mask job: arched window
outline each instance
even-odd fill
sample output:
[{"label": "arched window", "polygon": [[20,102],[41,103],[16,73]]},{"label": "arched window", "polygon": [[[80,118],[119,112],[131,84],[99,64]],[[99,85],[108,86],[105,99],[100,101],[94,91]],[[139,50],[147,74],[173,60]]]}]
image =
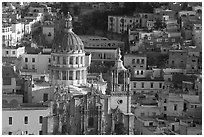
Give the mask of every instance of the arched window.
[{"label": "arched window", "polygon": [[69,80],[73,80],[73,71],[69,71]]},{"label": "arched window", "polygon": [[88,126],[89,128],[93,128],[94,126],[94,118],[92,117],[91,116],[88,120]]},{"label": "arched window", "polygon": [[73,65],[73,57],[71,55],[70,59],[69,64]]},{"label": "arched window", "polygon": [[51,36],[51,33],[49,31],[48,36]]}]

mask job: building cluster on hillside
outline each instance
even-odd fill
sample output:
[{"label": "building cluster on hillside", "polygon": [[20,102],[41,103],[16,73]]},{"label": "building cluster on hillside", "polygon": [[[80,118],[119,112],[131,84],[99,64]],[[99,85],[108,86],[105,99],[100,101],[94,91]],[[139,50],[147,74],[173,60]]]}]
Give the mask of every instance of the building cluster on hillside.
[{"label": "building cluster on hillside", "polygon": [[[47,2],[38,3],[36,2],[2,2],[2,9],[2,127],[2,135],[57,135],[61,134],[76,135],[118,135],[122,134],[133,135],[195,135],[202,134],[202,14],[202,10],[201,3],[187,3],[187,7],[184,11],[184,3],[169,3],[164,4],[160,3],[160,7],[154,8],[154,13],[143,13],[135,12],[130,16],[119,16],[109,15],[107,19],[107,31],[113,35],[127,36],[127,43],[109,36],[77,35],[72,29],[76,18],[71,16],[73,11],[63,14],[59,9],[54,6],[57,3]],[[90,7],[94,10],[113,10],[117,7],[124,7],[124,3],[72,3],[84,7],[82,11],[89,11]]]}]

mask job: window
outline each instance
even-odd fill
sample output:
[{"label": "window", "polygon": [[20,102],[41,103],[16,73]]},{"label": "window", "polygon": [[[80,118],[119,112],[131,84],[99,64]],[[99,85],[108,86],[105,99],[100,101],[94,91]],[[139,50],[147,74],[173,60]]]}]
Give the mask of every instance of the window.
[{"label": "window", "polygon": [[42,129],[40,132],[39,130],[39,135],[44,135],[42,133]]},{"label": "window", "polygon": [[162,88],[162,83],[159,83],[159,88]]},{"label": "window", "polygon": [[12,125],[12,117],[9,117],[9,125]]},{"label": "window", "polygon": [[196,60],[192,60],[192,62],[196,62]]},{"label": "window", "polygon": [[172,65],[174,65],[174,60],[172,60]]},{"label": "window", "polygon": [[143,89],[144,87],[144,83],[142,81],[141,86]]},{"label": "window", "polygon": [[141,75],[143,75],[143,71],[141,71]]},{"label": "window", "polygon": [[63,57],[63,64],[66,65],[66,57]]},{"label": "window", "polygon": [[78,64],[78,57],[76,57],[75,60],[75,64]]},{"label": "window", "polygon": [[148,37],[148,40],[151,40],[151,37]]},{"label": "window", "polygon": [[139,58],[138,60],[137,58],[137,64],[141,63],[140,62]]},{"label": "window", "polygon": [[60,57],[58,55],[57,60],[57,64],[60,64]]},{"label": "window", "polygon": [[144,64],[144,59],[141,59],[141,64]]},{"label": "window", "polygon": [[56,78],[57,79],[59,80],[60,79],[59,72],[60,71],[56,71],[56,76],[55,74]]},{"label": "window", "polygon": [[49,58],[48,57],[48,62],[51,63],[51,59]]},{"label": "window", "polygon": [[44,102],[48,101],[48,93],[44,93],[43,96],[43,100]]},{"label": "window", "polygon": [[153,42],[150,42],[150,45],[153,45]]},{"label": "window", "polygon": [[39,119],[39,123],[42,123],[43,121],[43,116],[40,116]]},{"label": "window", "polygon": [[162,39],[160,37],[158,40],[157,38],[157,42],[162,42]]},{"label": "window", "polygon": [[69,71],[69,80],[73,80],[73,71]]},{"label": "window", "polygon": [[174,111],[177,111],[177,104],[174,104]]},{"label": "window", "polygon": [[15,51],[12,51],[12,54],[15,55]]},{"label": "window", "polygon": [[9,53],[7,50],[6,52],[7,56]]},{"label": "window", "polygon": [[133,84],[134,88],[136,88],[136,84],[138,83],[134,82],[134,86]]},{"label": "window", "polygon": [[35,69],[35,65],[32,65],[32,69]]},{"label": "window", "polygon": [[141,116],[145,116],[145,113],[141,113]]},{"label": "window", "polygon": [[167,107],[165,105],[164,107],[164,111],[167,111]]},{"label": "window", "polygon": [[153,122],[149,122],[149,126],[153,126]]},{"label": "window", "polygon": [[83,55],[81,58],[81,64],[83,64]]},{"label": "window", "polygon": [[91,116],[88,120],[88,127],[90,128],[94,127],[94,118],[92,117]]},{"label": "window", "polygon": [[24,118],[24,124],[28,124],[28,117],[26,115]]},{"label": "window", "polygon": [[132,64],[135,64],[135,59],[132,59]]},{"label": "window", "polygon": [[151,83],[151,88],[153,88],[153,85],[155,84]]},{"label": "window", "polygon": [[139,71],[137,71],[137,75],[139,75]]},{"label": "window", "polygon": [[32,62],[35,62],[35,58],[32,58]]},{"label": "window", "polygon": [[49,32],[48,36],[51,36],[51,33]]},{"label": "window", "polygon": [[9,130],[8,135],[12,135],[12,131],[11,133]]},{"label": "window", "polygon": [[164,103],[167,103],[167,99],[164,99]]},{"label": "window", "polygon": [[53,61],[55,61],[55,56],[53,56]]},{"label": "window", "polygon": [[67,80],[66,77],[66,71],[62,71],[62,80]]},{"label": "window", "polygon": [[25,62],[28,62],[28,58],[25,58]]},{"label": "window", "polygon": [[71,55],[69,62],[69,64],[73,64],[73,57]]}]

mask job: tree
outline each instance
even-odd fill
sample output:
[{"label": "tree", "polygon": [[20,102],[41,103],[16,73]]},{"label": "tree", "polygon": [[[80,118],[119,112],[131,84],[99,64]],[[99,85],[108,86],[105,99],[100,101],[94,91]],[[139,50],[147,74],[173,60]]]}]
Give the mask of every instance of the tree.
[{"label": "tree", "polygon": [[166,23],[163,22],[159,19],[158,18],[154,24],[154,29],[159,30],[166,28]]}]

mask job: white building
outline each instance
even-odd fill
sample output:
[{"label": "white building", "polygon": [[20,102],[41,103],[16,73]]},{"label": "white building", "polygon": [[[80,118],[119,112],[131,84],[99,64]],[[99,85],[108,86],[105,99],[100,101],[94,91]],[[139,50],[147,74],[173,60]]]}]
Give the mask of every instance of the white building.
[{"label": "white building", "polygon": [[113,48],[117,49],[115,48],[120,48],[123,52],[124,48],[124,42],[115,40],[109,40],[108,38],[97,36],[79,36],[84,44],[85,49],[88,48]]},{"label": "white building", "polygon": [[16,108],[4,107],[2,110],[2,134],[5,135],[20,135],[22,134],[27,135],[31,134],[34,135],[38,135],[42,134],[42,131],[43,117],[49,116],[51,111],[49,107],[42,106],[28,105],[23,105]]},{"label": "white building", "polygon": [[20,41],[24,34],[24,24],[20,23],[15,23],[17,24],[12,24],[12,43],[13,45],[17,43],[15,42],[20,42]]},{"label": "white building", "polygon": [[48,72],[48,65],[49,65],[51,61],[51,57],[50,53],[46,54],[42,53],[37,53],[35,54],[23,54],[22,57],[22,69],[21,71],[26,73],[33,72],[39,74],[47,74]]},{"label": "white building", "polygon": [[109,40],[108,38],[96,36],[80,36],[81,39],[84,45],[84,48],[86,52],[91,53],[92,61],[93,62],[97,61],[101,62],[105,62],[114,61],[116,56],[116,49],[118,48],[122,49],[123,52],[124,48],[124,42],[120,41],[113,40]]},{"label": "white building", "polygon": [[134,106],[134,116],[138,117],[143,116],[148,116],[146,117],[151,116],[157,116],[161,114],[161,112],[160,108],[156,105],[143,105],[137,104],[139,105]]},{"label": "white building", "polygon": [[2,44],[11,45],[12,43],[11,44],[12,36],[12,24],[7,24],[3,23],[2,26],[3,24],[2,29]]},{"label": "white building", "polygon": [[32,89],[32,103],[40,103],[52,100],[54,99],[54,87],[50,85],[52,84],[45,82],[38,82],[36,83],[35,83],[33,88]]},{"label": "white building", "polygon": [[163,90],[164,86],[163,88],[164,84],[164,80],[160,78],[131,78],[130,85],[131,83],[131,92],[132,90],[133,94],[140,93],[159,93]]},{"label": "white building", "polygon": [[138,24],[139,26],[140,22],[140,18],[136,17],[119,16],[118,16],[108,16],[108,31],[119,33],[123,33],[129,29],[127,28],[133,26],[133,24],[136,25]]},{"label": "white building", "polygon": [[181,116],[184,109],[184,98],[183,100],[182,96],[177,95],[173,94],[168,94],[170,95],[167,95],[163,97],[162,98],[160,101],[160,105],[159,105],[161,108],[163,113],[167,116]]},{"label": "white building", "polygon": [[2,57],[14,57],[18,58],[18,57],[23,55],[25,52],[25,47],[17,47],[13,46],[9,46],[7,47],[3,47],[2,50]]}]

